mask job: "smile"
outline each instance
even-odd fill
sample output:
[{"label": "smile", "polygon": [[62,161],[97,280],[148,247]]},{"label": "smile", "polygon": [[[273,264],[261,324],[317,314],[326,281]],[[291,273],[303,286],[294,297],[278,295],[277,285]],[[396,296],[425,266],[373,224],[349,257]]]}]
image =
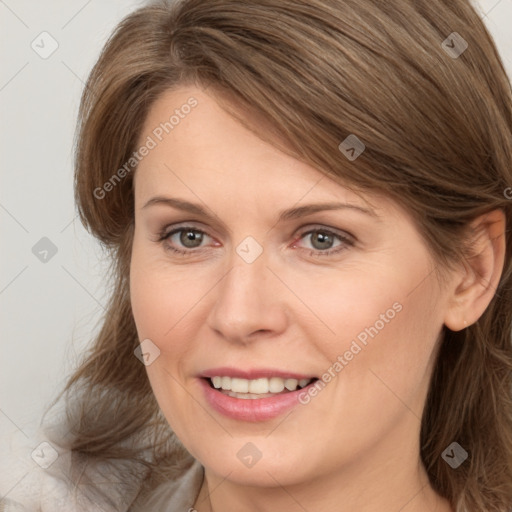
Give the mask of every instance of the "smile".
[{"label": "smile", "polygon": [[254,422],[270,420],[279,416],[299,404],[299,395],[316,382],[319,378],[302,375],[287,375],[281,372],[269,371],[259,371],[243,372],[227,369],[219,369],[206,372],[198,379],[207,403],[215,411],[234,420]]},{"label": "smile", "polygon": [[267,378],[252,379],[232,378],[228,376],[213,376],[210,380],[213,387],[228,396],[243,399],[258,399],[301,389],[308,385],[314,379],[300,379],[275,377]]}]

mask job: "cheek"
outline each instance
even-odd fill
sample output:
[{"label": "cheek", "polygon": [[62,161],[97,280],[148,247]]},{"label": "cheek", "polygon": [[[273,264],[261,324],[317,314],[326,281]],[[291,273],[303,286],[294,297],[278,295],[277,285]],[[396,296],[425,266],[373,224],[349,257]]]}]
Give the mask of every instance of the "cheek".
[{"label": "cheek", "polygon": [[[155,398],[168,423],[181,440],[187,442],[190,428],[198,414],[183,385],[184,380],[183,361],[189,360],[188,353],[192,350],[191,343],[180,342],[179,340],[186,340],[187,318],[186,314],[190,309],[190,305],[197,301],[198,290],[191,287],[187,281],[174,272],[172,276],[161,259],[157,260],[138,246],[134,240],[130,273],[130,294],[133,313],[139,340],[150,339],[158,348],[161,354],[146,369]],[[190,331],[187,335],[190,339]]]},{"label": "cheek", "polygon": [[[198,294],[178,279],[169,279],[165,273],[147,272],[140,274],[135,269],[132,273],[131,287],[131,298],[133,314],[140,336],[153,339],[158,344],[162,344],[175,330],[180,328],[182,323],[186,323],[186,316],[189,305]],[[163,345],[161,349],[167,349]]]},{"label": "cheek", "polygon": [[409,279],[389,265],[384,268],[376,266],[364,269],[352,268],[345,268],[341,271],[334,271],[313,277],[309,275],[298,275],[291,272],[286,278],[288,282],[294,282],[293,290],[304,306],[296,302],[294,321],[308,330],[308,337],[324,354],[334,356],[350,349],[352,340],[357,340],[363,345],[373,339],[382,338],[391,325],[403,322],[403,310],[414,310],[407,295]]},{"label": "cheek", "polygon": [[147,366],[146,370],[156,398],[169,420],[171,408],[166,405],[170,402],[187,404],[187,396],[183,395],[183,384],[190,375],[189,361],[197,350],[196,340],[200,339],[198,332],[202,324],[197,321],[197,316],[206,305],[208,291],[212,286],[200,272],[193,275],[184,267],[176,266],[171,270],[163,252],[159,253],[152,248],[147,248],[146,243],[140,242],[135,238],[133,246],[130,273],[130,292],[131,306],[139,340],[149,339],[157,346],[160,353],[153,363]]},{"label": "cheek", "polygon": [[163,354],[180,350],[178,345],[167,342],[174,339],[181,339],[178,333],[183,330],[185,326],[189,325],[188,318],[194,314],[193,308],[201,301],[207,290],[205,280],[198,274],[191,276],[185,267],[175,266],[171,272],[163,250],[156,250],[135,239],[133,247],[130,274],[130,293],[132,309],[140,340],[148,337],[159,347]]},{"label": "cheek", "polygon": [[441,316],[436,309],[436,299],[438,292],[433,275],[425,280],[425,267],[388,264],[383,270],[376,267],[363,273],[355,271],[340,273],[336,280],[341,284],[334,286],[332,282],[317,280],[315,288],[300,288],[300,281],[294,280],[299,296],[307,297],[307,304],[312,311],[318,312],[319,321],[309,313],[309,317],[315,320],[308,325],[302,323],[307,332],[307,338],[315,343],[316,349],[324,355],[325,366],[323,375],[335,384],[330,389],[340,395],[339,403],[347,405],[346,415],[354,414],[360,403],[366,403],[366,413],[363,407],[359,413],[368,415],[371,402],[379,415],[384,404],[401,406],[398,397],[408,404],[419,404],[418,397],[422,396],[429,376],[431,357],[442,325]]},{"label": "cheek", "polygon": [[[422,414],[430,373],[429,360],[436,341],[436,329],[425,320],[430,294],[428,286],[409,295],[400,291],[401,287],[366,287],[359,281],[358,293],[347,294],[346,289],[337,307],[325,305],[324,312],[332,312],[330,318],[336,332],[336,341],[322,345],[322,337],[310,334],[309,339],[317,339],[317,348],[322,350],[328,361],[321,379],[328,384],[305,405],[308,417],[321,418],[321,428],[340,441],[333,441],[330,448],[338,455],[343,452],[347,458],[354,457],[368,445],[377,444],[382,437],[402,420],[415,426]],[[351,446],[347,446],[345,439],[352,439]],[[374,294],[364,296],[363,290]],[[358,438],[354,439],[354,432],[358,432]]]},{"label": "cheek", "polygon": [[[432,357],[439,330],[434,317],[428,314],[430,293],[427,285],[422,291],[411,295],[388,294],[388,299],[380,303],[380,307],[376,308],[376,304],[366,308],[366,315],[360,314],[348,330],[352,335],[346,338],[343,354],[346,364],[343,371],[345,378],[344,393],[351,398],[351,413],[361,418],[365,417],[369,423],[382,421],[384,415],[391,419],[407,410],[413,413],[417,418],[421,416],[430,376]],[[364,397],[364,401],[353,402],[353,397]]]}]

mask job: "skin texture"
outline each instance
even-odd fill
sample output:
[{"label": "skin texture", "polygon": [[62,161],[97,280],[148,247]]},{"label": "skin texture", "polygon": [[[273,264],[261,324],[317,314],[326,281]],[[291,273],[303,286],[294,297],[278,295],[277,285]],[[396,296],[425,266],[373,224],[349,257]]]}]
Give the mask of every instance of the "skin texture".
[{"label": "skin texture", "polygon": [[[205,482],[194,508],[200,511],[340,510],[377,511],[450,511],[449,503],[432,491],[419,457],[419,430],[438,339],[444,324],[457,331],[477,320],[492,298],[503,264],[504,219],[500,212],[490,213],[476,245],[481,255],[470,262],[492,287],[481,286],[470,266],[461,266],[442,287],[433,273],[434,264],[409,215],[385,197],[357,195],[311,167],[283,153],[256,137],[221,109],[213,96],[193,86],[166,92],[151,108],[140,136],[141,142],[192,95],[199,103],[140,163],[135,176],[135,230],[130,277],[132,307],[140,341],[149,338],[161,353],[146,369],[155,395],[167,421],[187,448],[205,467]],[[374,324],[397,302],[402,308],[307,405],[299,405],[274,420],[247,423],[222,416],[208,405],[199,386],[198,373],[212,367],[272,368],[320,376],[345,352],[360,333]],[[278,223],[278,212],[287,208],[336,201],[373,209],[378,218],[349,208],[316,213]],[[188,213],[163,204],[142,207],[154,196],[173,197],[200,204],[212,217]],[[188,225],[207,234],[193,246],[184,246],[179,234],[158,242],[160,231]],[[249,264],[236,253],[237,246],[250,235],[264,248],[260,256]],[[236,453],[250,441],[263,456],[252,468],[245,467]],[[333,237],[330,248],[316,240],[323,228],[351,238],[352,245]],[[191,252],[180,256],[167,249],[165,245]],[[341,249],[338,253],[322,255],[327,249]]]}]

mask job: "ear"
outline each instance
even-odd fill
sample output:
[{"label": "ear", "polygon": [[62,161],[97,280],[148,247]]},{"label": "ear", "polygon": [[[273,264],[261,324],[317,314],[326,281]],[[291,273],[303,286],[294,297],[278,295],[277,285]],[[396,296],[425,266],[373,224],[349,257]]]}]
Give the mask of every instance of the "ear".
[{"label": "ear", "polygon": [[448,308],[445,315],[444,323],[451,331],[459,331],[477,321],[484,312],[491,301],[494,295],[503,271],[506,243],[505,237],[506,217],[502,209],[496,209],[477,218],[471,224],[472,240],[469,247],[470,253],[462,263],[463,268],[454,281],[453,291]]}]

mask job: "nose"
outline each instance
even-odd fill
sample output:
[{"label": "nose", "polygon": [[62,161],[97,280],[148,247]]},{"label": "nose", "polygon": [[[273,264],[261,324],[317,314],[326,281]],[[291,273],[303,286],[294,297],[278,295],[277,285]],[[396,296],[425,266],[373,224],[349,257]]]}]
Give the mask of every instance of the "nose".
[{"label": "nose", "polygon": [[276,336],[286,330],[288,320],[285,304],[286,296],[283,289],[283,285],[267,267],[267,259],[264,252],[254,261],[248,264],[233,250],[230,269],[215,287],[214,305],[210,311],[207,320],[208,325],[218,334],[229,342],[247,344],[259,338]]}]

